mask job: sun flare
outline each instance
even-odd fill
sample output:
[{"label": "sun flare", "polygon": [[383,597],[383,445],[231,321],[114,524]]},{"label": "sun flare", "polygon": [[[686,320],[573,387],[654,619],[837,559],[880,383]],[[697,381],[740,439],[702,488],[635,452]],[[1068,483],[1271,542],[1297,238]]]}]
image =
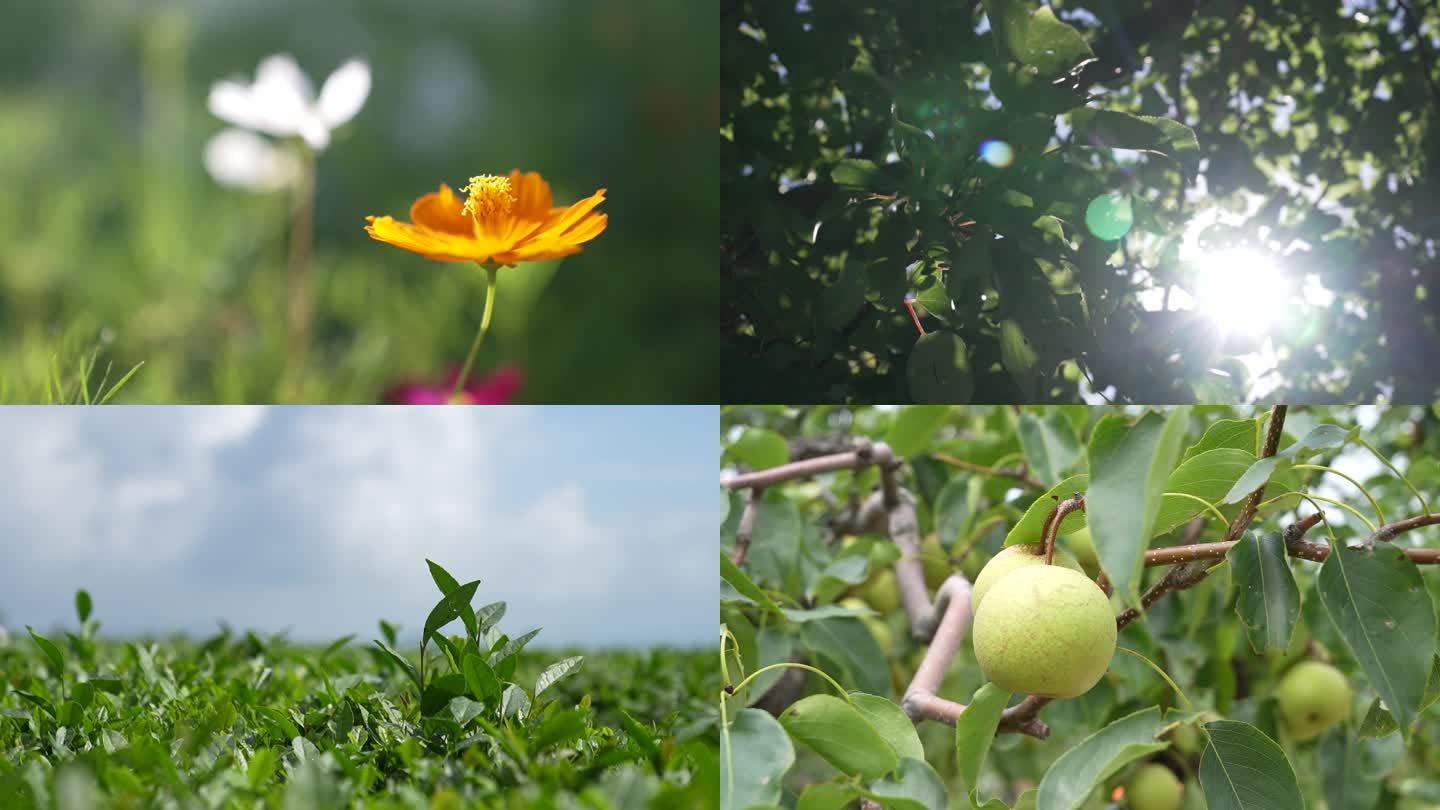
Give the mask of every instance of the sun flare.
[{"label": "sun flare", "polygon": [[1291,288],[1285,274],[1269,255],[1250,248],[1228,248],[1207,256],[1199,262],[1196,302],[1198,310],[1216,323],[1223,332],[1258,335],[1266,331],[1287,308]]}]

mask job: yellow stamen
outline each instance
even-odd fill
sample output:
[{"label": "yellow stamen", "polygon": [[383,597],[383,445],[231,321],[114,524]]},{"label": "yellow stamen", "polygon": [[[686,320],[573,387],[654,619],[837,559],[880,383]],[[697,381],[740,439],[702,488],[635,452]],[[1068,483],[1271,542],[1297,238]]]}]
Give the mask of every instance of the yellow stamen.
[{"label": "yellow stamen", "polygon": [[493,175],[481,175],[470,178],[469,183],[463,190],[469,194],[463,208],[464,213],[480,218],[509,214],[516,201],[509,178]]}]

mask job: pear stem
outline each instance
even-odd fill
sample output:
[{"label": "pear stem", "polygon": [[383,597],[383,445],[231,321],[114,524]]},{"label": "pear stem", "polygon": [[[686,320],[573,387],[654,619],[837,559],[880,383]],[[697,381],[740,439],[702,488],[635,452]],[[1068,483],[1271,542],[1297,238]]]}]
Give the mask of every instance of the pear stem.
[{"label": "pear stem", "polygon": [[1065,517],[1070,513],[1076,511],[1085,511],[1086,503],[1084,493],[1075,493],[1071,497],[1059,502],[1052,510],[1047,518],[1042,531],[1042,540],[1044,544],[1046,565],[1052,565],[1055,543],[1059,527]]}]

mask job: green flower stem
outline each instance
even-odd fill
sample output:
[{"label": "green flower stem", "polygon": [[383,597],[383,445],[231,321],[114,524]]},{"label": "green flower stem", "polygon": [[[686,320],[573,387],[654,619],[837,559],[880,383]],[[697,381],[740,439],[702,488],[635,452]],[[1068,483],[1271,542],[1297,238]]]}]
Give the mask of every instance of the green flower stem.
[{"label": "green flower stem", "polygon": [[498,266],[491,263],[484,265],[488,278],[485,303],[481,323],[456,382],[450,401],[452,405],[459,401],[479,350],[488,331],[495,301],[498,276]]},{"label": "green flower stem", "polygon": [[286,401],[299,401],[303,399],[304,380],[313,318],[312,265],[315,176],[315,154],[304,141],[297,139],[296,149],[300,157],[301,173],[293,191],[289,237],[286,309],[287,347],[283,394]]}]

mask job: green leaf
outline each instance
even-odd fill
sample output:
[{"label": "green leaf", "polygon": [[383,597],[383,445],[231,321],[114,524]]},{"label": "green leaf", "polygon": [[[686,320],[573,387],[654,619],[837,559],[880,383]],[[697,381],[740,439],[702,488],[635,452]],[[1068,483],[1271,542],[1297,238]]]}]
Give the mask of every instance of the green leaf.
[{"label": "green leaf", "polygon": [[484,701],[495,701],[501,696],[501,685],[493,671],[483,658],[474,653],[470,653],[465,656],[463,666],[463,674],[469,691],[478,699]]},{"label": "green leaf", "polygon": [[1268,482],[1273,476],[1293,463],[1302,461],[1318,451],[1342,447],[1350,439],[1357,434],[1358,429],[1347,431],[1334,425],[1320,425],[1311,430],[1304,438],[1277,453],[1273,456],[1259,459],[1236,482],[1224,499],[1224,503],[1233,503],[1241,501],[1253,491]]},{"label": "green leaf", "polygon": [[508,641],[497,651],[491,653],[486,662],[492,667],[501,668],[497,666],[506,659],[520,652],[541,630],[535,629]]},{"label": "green leaf", "polygon": [[49,661],[57,678],[63,677],[64,667],[63,659],[60,649],[50,640],[34,631],[28,624],[26,627],[33,641]]},{"label": "green leaf", "polygon": [[1233,449],[1247,452],[1253,460],[1260,449],[1258,443],[1260,427],[1259,418],[1242,419],[1226,419],[1218,420],[1209,426],[1199,441],[1187,448],[1181,460],[1182,465],[1191,458],[1209,451],[1219,449]]},{"label": "green leaf", "polygon": [[1121,599],[1129,605],[1138,602],[1138,584],[1143,555],[1153,531],[1167,481],[1177,462],[1189,411],[1183,406],[1168,411],[1164,416],[1151,411],[1133,425],[1128,425],[1123,417],[1108,415],[1094,428],[1088,450],[1091,478],[1086,497],[1086,513],[1101,565]]},{"label": "green leaf", "polygon": [[858,189],[864,189],[869,188],[872,181],[879,173],[879,168],[873,161],[858,159],[842,159],[831,169],[831,179],[837,185],[845,188]]},{"label": "green leaf", "polygon": [[850,588],[863,582],[867,577],[869,570],[869,558],[855,553],[833,559],[825,568],[812,587],[810,593],[812,601],[823,604],[832,601]]},{"label": "green leaf", "polygon": [[959,775],[972,803],[976,800],[979,773],[991,747],[1000,718],[1010,698],[1010,693],[992,683],[984,683],[974,694],[971,701],[960,715],[955,724],[955,737]]},{"label": "green leaf", "polygon": [[[1088,474],[1080,474],[1068,478],[1058,483],[1031,504],[1020,519],[1011,528],[1004,541],[1004,546],[1040,542],[1045,519],[1058,501],[1066,499],[1077,493],[1085,493],[1089,485],[1090,478]],[[1073,510],[1064,517],[1059,528],[1059,534],[1065,535],[1087,526],[1086,512]]]},{"label": "green leaf", "polygon": [[1003,57],[1017,62],[1022,61],[1027,51],[1026,38],[1030,22],[1030,4],[1016,0],[983,0],[983,4],[992,29],[1001,48]]},{"label": "green leaf", "polygon": [[850,617],[836,617],[807,622],[800,626],[800,641],[815,654],[824,657],[846,671],[854,684],[860,691],[873,694],[887,693],[891,687],[891,676],[885,655],[869,630],[859,619]]},{"label": "green leaf", "polygon": [[799,797],[795,810],[847,810],[855,805],[855,801],[861,796],[860,790],[852,785],[836,783],[817,783],[806,785]]},{"label": "green leaf", "polygon": [[1165,496],[1153,530],[1154,535],[1164,534],[1185,523],[1203,512],[1207,512],[1204,506],[1191,498],[1178,495],[1188,495],[1218,506],[1235,481],[1249,468],[1254,459],[1253,453],[1236,449],[1216,449],[1203,452],[1184,461],[1171,473],[1166,483],[1166,493],[1173,493]]},{"label": "green leaf", "polygon": [[1159,707],[1151,707],[1120,718],[1082,740],[1078,745],[1061,755],[1044,775],[1038,788],[1037,806],[1045,810],[1069,810],[1081,806],[1095,788],[1130,762],[1167,747],[1165,743],[1156,743],[1156,737],[1163,725]]},{"label": "green leaf", "polygon": [[1190,153],[1199,151],[1198,139],[1192,129],[1179,121],[1163,117],[1136,115],[1137,120],[1156,126],[1164,135],[1165,147],[1158,150],[1178,159]]},{"label": "green leaf", "polygon": [[537,700],[543,692],[555,683],[579,669],[583,661],[583,656],[574,656],[563,659],[547,667],[537,679],[533,692],[534,696]]},{"label": "green leaf", "polygon": [[1370,548],[1334,547],[1321,567],[1317,585],[1327,613],[1399,725],[1406,737],[1420,710],[1434,661],[1436,625],[1433,602],[1417,567],[1398,547],[1383,543]]},{"label": "green leaf", "polygon": [[1209,810],[1303,810],[1304,803],[1293,769],[1278,744],[1248,723],[1230,720],[1222,720],[1205,724],[1210,742],[1202,754],[1199,777]]},{"label": "green leaf", "polygon": [[914,724],[899,706],[884,697],[853,691],[850,695],[851,704],[901,757],[924,758],[924,750]]},{"label": "green leaf", "polygon": [[1288,647],[1299,612],[1300,594],[1290,567],[1283,535],[1279,532],[1265,533],[1253,530],[1247,532],[1227,553],[1237,596],[1235,610],[1246,630],[1252,647],[1256,652],[1283,651]]},{"label": "green leaf", "polygon": [[[1243,451],[1231,449],[1215,449],[1192,457],[1181,464],[1170,475],[1165,486],[1166,494],[1163,498],[1151,532],[1152,537],[1169,532],[1206,510],[1188,494],[1213,504],[1218,502],[1229,489],[1233,481],[1249,467],[1254,457]],[[1005,544],[1038,542],[1044,520],[1057,501],[1086,490],[1090,484],[1088,475],[1080,474],[1062,481],[1033,503],[1007,536]],[[1085,512],[1070,512],[1062,523],[1060,533],[1064,535],[1085,527],[1088,523]]]},{"label": "green leaf", "polygon": [[506,685],[501,697],[500,710],[501,717],[524,717],[529,714],[531,707],[531,700],[522,688],[513,683]]},{"label": "green leaf", "polygon": [[1075,111],[1071,116],[1075,140],[1083,144],[1100,147],[1155,151],[1174,157],[1182,152],[1199,150],[1194,132],[1181,123],[1167,119],[1135,115],[1116,111],[1085,108]]},{"label": "green leaf", "polygon": [[1267,483],[1276,472],[1289,467],[1290,461],[1287,457],[1278,455],[1257,459],[1234,484],[1223,499],[1223,503],[1235,503],[1244,499],[1257,488]]},{"label": "green leaf", "polygon": [[942,548],[948,552],[953,549],[957,540],[968,527],[975,510],[979,505],[982,487],[971,486],[972,480],[983,485],[983,481],[964,474],[958,474],[949,479],[936,497],[933,509],[937,536]]},{"label": "green leaf", "polygon": [[81,624],[87,621],[92,612],[93,603],[90,594],[84,589],[76,590],[75,597],[75,604],[77,615]]},{"label": "green leaf", "polygon": [[873,609],[867,608],[854,608],[837,605],[822,605],[815,608],[782,608],[781,612],[790,622],[801,623],[839,617],[850,617],[857,618],[876,615]]},{"label": "green leaf", "polygon": [[422,636],[422,644],[447,624],[459,617],[470,604],[481,581],[476,580],[459,586],[441,598],[432,610],[426,620]]},{"label": "green leaf", "polygon": [[741,709],[734,717],[726,734],[722,736],[721,769],[721,810],[744,810],[756,805],[774,805],[780,801],[783,777],[795,763],[795,753],[792,743],[783,726],[770,713],[757,709]]},{"label": "green leaf", "polygon": [[757,470],[767,469],[785,464],[789,459],[789,452],[786,440],[776,432],[762,428],[746,427],[737,438],[726,450],[737,460]]},{"label": "green leaf", "polygon": [[950,411],[949,407],[942,405],[912,405],[903,407],[896,415],[886,436],[886,441],[897,456],[906,457],[919,454],[943,424]]},{"label": "green leaf", "polygon": [[1373,808],[1379,797],[1381,779],[1365,773],[1362,759],[1364,744],[1361,738],[1351,736],[1345,726],[1341,725],[1330,729],[1321,739],[1318,752],[1323,791],[1328,806],[1334,808]]},{"label": "green leaf", "polygon": [[[1372,703],[1357,733],[1360,737],[1383,737],[1397,731],[1399,726],[1380,698],[1376,698]],[[1440,698],[1440,654],[1437,654],[1426,687],[1420,708],[1422,712]]]},{"label": "green leaf", "polygon": [[761,589],[747,576],[743,570],[736,566],[727,553],[720,552],[720,563],[721,577],[740,593],[767,610],[777,614],[781,612],[780,607]]},{"label": "green leaf", "polygon": [[907,378],[911,396],[914,401],[954,404],[968,403],[973,393],[974,385],[966,344],[959,336],[948,332],[937,331],[928,333],[918,338],[907,361]]},{"label": "green leaf", "polygon": [[876,779],[895,769],[899,763],[897,753],[866,720],[860,712],[844,700],[830,695],[819,694],[803,698],[782,712],[779,721],[791,737],[805,744],[842,773]]},{"label": "green leaf", "polygon": [[932,767],[922,759],[906,757],[900,760],[897,772],[893,778],[882,779],[872,784],[868,792],[871,798],[881,802],[883,807],[899,810],[946,810],[947,798],[944,784]]},{"label": "green leaf", "polygon": [[1000,348],[1002,365],[1014,380],[1022,395],[1022,401],[1031,401],[1036,399],[1038,393],[1036,389],[1039,378],[1039,357],[1019,322],[1013,319],[1006,319],[1000,323]]},{"label": "green leaf", "polygon": [[477,635],[484,635],[502,619],[506,611],[506,603],[502,601],[485,605],[475,611],[477,626]]},{"label": "green leaf", "polygon": [[448,707],[452,717],[462,727],[481,714],[484,708],[483,704],[462,695],[451,698]]},{"label": "green leaf", "polygon": [[854,319],[864,305],[867,291],[867,276],[864,265],[855,261],[846,262],[837,279],[823,290],[821,297],[821,309],[825,325],[832,329],[840,329]]},{"label": "green leaf", "polygon": [[1027,66],[1037,68],[1039,76],[1047,80],[1069,70],[1088,58],[1093,57],[1093,53],[1078,30],[1057,18],[1050,6],[1042,5],[1031,16],[1025,35],[1025,49],[1018,60]]},{"label": "green leaf", "polygon": [[[449,595],[460,587],[459,582],[442,567],[428,558],[426,562],[433,580],[443,595]],[[467,601],[461,608],[460,617],[465,625],[471,638],[478,637],[479,631],[474,611]]]},{"label": "green leaf", "polygon": [[412,680],[419,691],[422,687],[419,674],[414,665],[410,663],[407,659],[392,649],[383,642],[379,640],[374,640],[374,642],[384,655],[397,664]]},{"label": "green leaf", "polygon": [[1052,486],[1061,480],[1062,476],[1080,457],[1081,449],[1072,424],[1062,411],[1047,407],[1041,416],[1028,410],[1020,415],[1016,428],[1016,433],[1027,460],[1031,474],[1047,486]]},{"label": "green leaf", "polygon": [[763,494],[757,506],[756,517],[746,561],[750,576],[756,580],[778,585],[785,583],[798,563],[802,530],[802,522],[798,508],[794,502],[778,489],[770,489]]}]

